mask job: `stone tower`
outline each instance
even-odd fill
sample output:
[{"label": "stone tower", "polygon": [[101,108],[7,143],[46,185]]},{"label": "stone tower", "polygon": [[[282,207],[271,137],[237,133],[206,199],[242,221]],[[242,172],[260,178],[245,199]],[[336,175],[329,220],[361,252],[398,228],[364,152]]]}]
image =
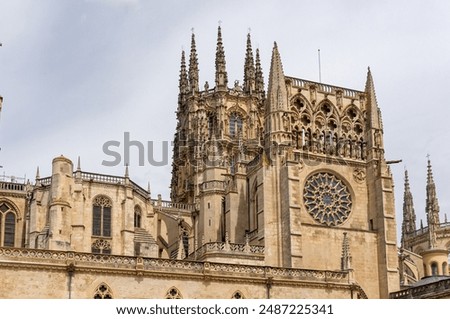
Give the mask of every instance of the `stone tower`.
[{"label": "stone tower", "polygon": [[264,94],[264,85],[258,52],[255,66],[250,34],[248,34],[244,65],[244,81],[242,86],[236,80],[233,87],[228,87],[225,52],[220,25],[218,29],[215,65],[215,86],[210,89],[208,81],[204,86],[204,90],[199,91],[198,87],[199,77],[195,35],[192,34],[189,70],[186,70],[185,53],[182,52],[179,87],[179,94],[177,114],[177,126],[174,140],[173,169],[171,187],[171,198],[173,202],[197,204],[198,213],[194,215],[194,241],[199,245],[204,241],[209,242],[224,241],[226,236],[233,242],[243,242],[248,222],[246,196],[247,198],[246,164],[258,154],[262,138],[264,112],[263,108]]},{"label": "stone tower", "polygon": [[[222,34],[219,26],[217,38],[215,85],[212,89],[206,81],[203,91],[198,89],[198,62],[194,35],[192,35],[189,70],[186,69],[185,53],[182,51],[176,129],[174,145],[171,196],[173,202],[196,204],[197,210],[193,216],[194,246],[200,246],[206,242],[227,242],[264,246],[264,262],[265,266],[347,271],[352,273],[351,278],[361,285],[369,297],[388,297],[388,293],[399,288],[395,214],[392,175],[385,159],[383,139],[383,126],[370,68],[367,74],[365,89],[361,91],[285,76],[278,44],[274,42],[266,97],[258,50],[253,61],[250,33],[247,37],[244,62],[244,80],[241,86],[236,80],[233,87],[229,88]],[[352,251],[351,269],[348,256],[342,264],[342,237],[347,251]]]},{"label": "stone tower", "polygon": [[[426,203],[425,210],[428,224],[424,227],[421,219],[419,230],[415,226],[415,216],[407,173],[405,173],[405,188],[402,230],[402,241],[403,255],[408,257],[403,259],[401,267],[408,271],[404,271],[410,282],[418,282],[422,277],[435,276],[448,276],[449,272],[448,261],[448,238],[450,235],[450,226],[447,220],[441,223],[439,213],[440,211],[435,183],[430,159],[428,157],[427,168],[426,191]],[[412,265],[410,261],[415,261]],[[416,267],[417,271],[413,271]],[[404,288],[408,285],[403,285]]]}]

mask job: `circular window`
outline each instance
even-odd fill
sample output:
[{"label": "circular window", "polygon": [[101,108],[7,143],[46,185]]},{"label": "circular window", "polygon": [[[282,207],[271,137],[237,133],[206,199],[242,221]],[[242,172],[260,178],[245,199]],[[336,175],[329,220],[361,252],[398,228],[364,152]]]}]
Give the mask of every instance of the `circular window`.
[{"label": "circular window", "polygon": [[343,181],[331,173],[322,172],[311,176],[305,183],[304,194],[304,200],[307,211],[317,222],[331,226],[336,226],[342,224],[348,217],[351,211],[352,202],[350,193]]}]

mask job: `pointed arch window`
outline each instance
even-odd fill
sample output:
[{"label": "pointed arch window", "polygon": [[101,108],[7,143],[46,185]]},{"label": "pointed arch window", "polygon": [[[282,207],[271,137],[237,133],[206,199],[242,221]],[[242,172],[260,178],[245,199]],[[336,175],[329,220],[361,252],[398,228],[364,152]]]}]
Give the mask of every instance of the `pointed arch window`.
[{"label": "pointed arch window", "polygon": [[212,138],[216,133],[217,119],[215,115],[213,114],[209,114],[208,117],[208,130],[209,138]]},{"label": "pointed arch window", "polygon": [[438,274],[438,264],[435,262],[434,261],[431,265],[431,275],[433,276],[437,276]]},{"label": "pointed arch window", "polygon": [[230,115],[230,119],[229,124],[230,122],[229,131],[231,136],[235,136],[239,134],[242,130],[242,123],[243,123],[241,115],[240,115],[237,113],[233,113]]},{"label": "pointed arch window", "polygon": [[110,199],[104,196],[98,196],[94,199],[93,206],[93,233],[92,231],[93,236],[111,237],[111,212],[112,204]]},{"label": "pointed arch window", "polygon": [[16,213],[11,204],[3,202],[0,205],[0,246],[10,247],[14,247],[15,243],[16,225]]},{"label": "pointed arch window", "polygon": [[449,271],[447,262],[443,262],[442,265],[442,274],[447,276],[449,275]]},{"label": "pointed arch window", "polygon": [[183,298],[180,292],[176,287],[173,287],[169,289],[166,294],[165,299],[183,299]]},{"label": "pointed arch window", "polygon": [[134,213],[134,227],[137,228],[141,228],[142,216],[141,208],[139,206],[135,206]]},{"label": "pointed arch window", "polygon": [[94,299],[113,299],[113,296],[111,290],[108,285],[107,286],[104,282],[97,287],[97,288],[94,294]]},{"label": "pointed arch window", "polygon": [[237,291],[235,292],[234,292],[231,299],[245,299],[244,295],[241,293],[243,292]]}]

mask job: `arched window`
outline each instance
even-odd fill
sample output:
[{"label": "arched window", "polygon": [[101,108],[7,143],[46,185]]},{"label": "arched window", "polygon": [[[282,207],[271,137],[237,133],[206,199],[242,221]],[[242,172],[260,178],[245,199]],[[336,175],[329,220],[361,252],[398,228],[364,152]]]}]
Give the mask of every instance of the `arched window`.
[{"label": "arched window", "polygon": [[240,115],[236,113],[232,113],[230,116],[230,122],[229,131],[231,136],[235,136],[239,134],[242,130],[242,119]]},{"label": "arched window", "polygon": [[14,210],[10,204],[4,202],[0,204],[0,246],[10,247],[14,247],[15,243],[16,218],[16,214]]},{"label": "arched window", "polygon": [[237,291],[233,293],[232,298],[233,299],[245,299],[244,295],[239,291]]},{"label": "arched window", "polygon": [[139,206],[135,206],[134,215],[134,227],[136,228],[140,228],[141,226],[141,221],[142,217],[141,210]]},{"label": "arched window", "polygon": [[107,286],[104,282],[97,287],[97,288],[94,294],[94,299],[113,299],[111,290],[108,285]]},{"label": "arched window", "polygon": [[435,262],[434,261],[431,265],[431,275],[433,276],[437,276],[438,274],[438,264]]},{"label": "arched window", "polygon": [[183,298],[180,292],[176,287],[173,287],[169,289],[166,294],[165,299],[183,299]]},{"label": "arched window", "polygon": [[213,114],[209,114],[208,117],[208,130],[209,138],[212,138],[215,133],[216,133],[217,125],[217,119],[215,115]]},{"label": "arched window", "polygon": [[111,237],[111,211],[112,203],[107,197],[103,196],[98,196],[94,199],[93,206],[93,233],[92,231],[93,236]]},{"label": "arched window", "polygon": [[100,239],[96,239],[92,244],[91,249],[92,253],[101,254],[111,254],[111,245],[109,241],[108,240]]}]

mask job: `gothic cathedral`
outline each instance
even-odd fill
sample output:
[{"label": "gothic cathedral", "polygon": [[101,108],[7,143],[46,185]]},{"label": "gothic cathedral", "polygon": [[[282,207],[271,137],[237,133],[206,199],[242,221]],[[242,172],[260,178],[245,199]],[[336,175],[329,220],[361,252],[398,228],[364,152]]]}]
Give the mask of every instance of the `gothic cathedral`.
[{"label": "gothic cathedral", "polygon": [[[384,131],[372,76],[369,68],[364,90],[355,90],[311,81],[285,75],[279,47],[274,43],[266,89],[258,48],[253,52],[250,34],[247,35],[243,81],[229,85],[222,34],[219,26],[215,62],[215,84],[200,87],[195,35],[193,33],[188,61],[183,50],[181,57],[177,117],[174,142],[170,201],[152,197],[150,191],[131,181],[127,167],[123,177],[84,172],[79,159],[75,170],[71,160],[61,156],[54,159],[51,176],[41,178],[38,171],[35,183],[0,182],[0,298],[375,298],[389,298],[395,292],[432,274],[448,275],[447,254],[438,244],[441,237],[437,201],[430,168],[429,176],[428,227],[416,230],[412,199],[405,188],[405,205],[401,249],[397,244],[393,181],[383,146]],[[427,265],[425,271],[419,271],[423,261]],[[425,248],[422,243],[428,240],[430,245]]]}]

